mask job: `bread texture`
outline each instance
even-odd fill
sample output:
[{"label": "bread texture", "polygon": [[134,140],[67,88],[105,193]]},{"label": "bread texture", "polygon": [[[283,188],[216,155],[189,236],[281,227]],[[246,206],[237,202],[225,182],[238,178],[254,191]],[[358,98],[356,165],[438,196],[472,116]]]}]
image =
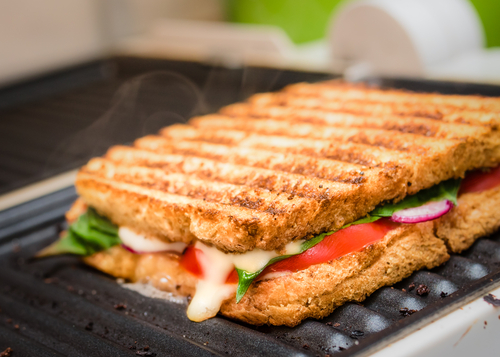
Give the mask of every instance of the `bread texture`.
[{"label": "bread texture", "polygon": [[434,222],[436,235],[445,242],[451,252],[459,253],[469,248],[478,238],[489,235],[493,233],[500,228],[500,216],[498,210],[500,206],[500,186],[492,189],[480,192],[467,193],[459,196],[458,201],[458,206],[455,207],[448,213]]}]

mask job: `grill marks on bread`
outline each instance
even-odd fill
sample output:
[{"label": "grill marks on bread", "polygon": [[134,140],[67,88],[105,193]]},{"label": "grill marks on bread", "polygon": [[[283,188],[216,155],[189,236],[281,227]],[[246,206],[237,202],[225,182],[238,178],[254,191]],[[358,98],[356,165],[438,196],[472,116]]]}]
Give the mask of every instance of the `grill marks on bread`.
[{"label": "grill marks on bread", "polygon": [[[331,112],[363,116],[385,118],[389,116],[402,117],[423,118],[430,119],[437,123],[441,122],[463,124],[488,126],[496,129],[500,123],[500,113],[486,110],[478,110],[464,109],[449,105],[444,105],[396,102],[377,102],[365,99],[351,99],[340,96],[334,99],[326,98],[313,91],[309,92],[304,91],[299,93],[292,92],[286,93],[269,93],[257,94],[248,99],[249,103],[254,104],[252,110],[262,109],[275,106],[284,107],[319,109]],[[244,104],[234,104],[234,105],[223,108],[223,112],[235,110],[244,108]]]},{"label": "grill marks on bread", "polygon": [[77,188],[84,201],[117,223],[171,241],[191,242],[200,239],[224,251],[243,252],[256,248],[270,250],[279,249],[291,241],[336,229],[365,215],[382,202],[397,200],[448,179],[463,176],[468,169],[497,165],[500,160],[499,137],[495,127],[499,113],[486,114],[485,108],[496,108],[496,99],[476,98],[459,101],[457,96],[417,95],[415,100],[407,92],[377,90],[332,82],[312,85],[304,84],[288,87],[282,93],[256,95],[246,103],[232,105],[222,109],[220,114],[193,118],[188,125],[175,125],[162,129],[159,136],[147,136],[137,140],[132,147],[115,146],[104,157],[91,160],[81,171],[77,180]]},{"label": "grill marks on bread", "polygon": [[[328,159],[340,160],[367,166],[384,167],[399,163],[408,169],[406,179],[410,184],[407,192],[414,193],[433,185],[437,182],[462,175],[471,166],[471,157],[475,157],[475,152],[471,150],[467,151],[465,143],[458,141],[441,140],[430,143],[431,139],[417,136],[410,138],[399,135],[391,136],[380,131],[368,133],[358,130],[354,134],[352,129],[347,133],[342,133],[342,129],[301,125],[290,125],[286,123],[272,122],[256,122],[249,120],[245,123],[241,121],[228,121],[233,127],[239,123],[247,130],[219,129],[222,125],[220,119],[212,128],[209,124],[211,119],[205,120],[194,120],[194,126],[180,125],[174,125],[162,130],[161,134],[170,138],[181,138],[185,140],[202,140],[210,142],[287,152]],[[383,143],[388,146],[398,142],[399,150],[387,148],[379,145]],[[348,140],[353,137],[360,141],[364,140],[367,144],[352,143]],[[415,142],[423,142],[427,145],[416,146]],[[402,147],[406,142],[410,143],[403,151]],[[204,126],[197,128],[202,122]],[[349,136],[353,134],[358,136]]]},{"label": "grill marks on bread", "polygon": [[357,85],[336,81],[326,81],[321,83],[311,84],[302,83],[291,85],[284,89],[284,92],[302,94],[308,93],[334,100],[341,98],[348,100],[367,100],[382,103],[404,103],[417,104],[422,106],[431,105],[435,105],[455,108],[465,110],[474,110],[494,112],[500,112],[500,100],[496,98],[468,95],[441,95],[433,93],[417,93],[408,91],[392,89],[382,89],[361,85]]}]

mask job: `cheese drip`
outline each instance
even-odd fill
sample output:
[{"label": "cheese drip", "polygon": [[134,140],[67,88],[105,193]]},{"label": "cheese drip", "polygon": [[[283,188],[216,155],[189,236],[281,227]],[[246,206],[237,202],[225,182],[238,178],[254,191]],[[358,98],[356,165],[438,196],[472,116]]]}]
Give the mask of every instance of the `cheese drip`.
[{"label": "cheese drip", "polygon": [[[237,286],[236,284],[226,284],[227,277],[233,271],[234,267],[253,273],[261,269],[272,259],[280,255],[274,251],[266,251],[258,249],[242,254],[231,254],[225,253],[213,247],[210,247],[200,242],[196,242],[195,247],[203,252],[200,262],[203,273],[203,278],[198,280],[195,294],[188,308],[187,313],[188,318],[192,321],[199,322],[215,316],[219,311],[223,301],[229,298],[235,294]],[[285,255],[300,253],[300,246],[303,241],[296,241],[288,244],[285,248]]]}]

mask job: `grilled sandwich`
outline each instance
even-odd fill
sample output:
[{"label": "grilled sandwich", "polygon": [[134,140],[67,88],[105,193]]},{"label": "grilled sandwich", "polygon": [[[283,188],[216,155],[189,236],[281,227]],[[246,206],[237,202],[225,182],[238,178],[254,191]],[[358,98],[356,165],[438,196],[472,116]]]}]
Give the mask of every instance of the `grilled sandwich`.
[{"label": "grilled sandwich", "polygon": [[[384,90],[332,81],[321,83],[292,85],[280,92],[254,95],[247,102],[224,107],[219,113],[193,118],[187,123],[163,128],[158,135],[140,138],[131,146],[114,146],[102,157],[93,159],[79,171],[76,186],[80,198],[66,216],[73,225],[69,237],[80,244],[93,228],[107,243],[94,240],[78,250],[87,263],[114,276],[136,281],[148,281],[158,288],[193,298],[187,313],[192,320],[201,321],[218,313],[253,324],[295,325],[307,317],[322,318],[347,301],[361,301],[380,287],[396,283],[418,269],[438,266],[449,258],[449,251],[458,252],[467,248],[480,236],[493,232],[500,224],[500,218],[492,208],[500,199],[500,173],[495,177],[500,160],[500,99],[413,93],[395,90]],[[63,252],[51,246],[43,254]],[[428,213],[431,209],[441,211],[438,215]]]}]

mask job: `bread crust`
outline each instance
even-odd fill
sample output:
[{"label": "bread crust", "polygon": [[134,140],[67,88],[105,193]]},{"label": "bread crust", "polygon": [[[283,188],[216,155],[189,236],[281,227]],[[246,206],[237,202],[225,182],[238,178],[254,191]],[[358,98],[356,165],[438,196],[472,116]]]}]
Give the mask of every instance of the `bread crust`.
[{"label": "bread crust", "polygon": [[498,212],[498,207],[500,207],[500,186],[492,189],[481,192],[471,193],[467,193],[459,196],[458,201],[458,206],[454,207],[450,212],[434,222],[436,235],[445,242],[450,251],[455,253],[459,253],[467,249],[479,238],[493,233],[500,228],[500,218]]},{"label": "bread crust", "polygon": [[[306,269],[276,278],[254,282],[240,303],[236,303],[234,295],[223,303],[220,313],[228,317],[256,325],[262,324],[295,326],[307,317],[320,318],[327,316],[337,307],[348,301],[361,301],[382,286],[394,284],[417,270],[426,267],[430,269],[445,262],[449,257],[444,243],[433,235],[431,222],[415,225],[406,225],[389,232],[382,240],[362,250],[322,264],[313,265]],[[125,278],[133,281],[150,282],[159,289],[184,295],[192,295],[195,290],[196,279],[180,267],[177,256],[163,253],[138,255],[131,254],[120,247],[115,247],[106,252],[101,252],[85,259],[86,263],[113,276]],[[160,279],[168,274],[169,279]],[[131,268],[131,263],[135,264],[135,268]],[[127,268],[121,268],[122,263]]]},{"label": "bread crust", "polygon": [[179,264],[179,255],[171,253],[134,254],[126,250],[120,246],[115,246],[109,249],[84,258],[83,259],[85,263],[97,269],[117,278],[122,278],[134,282],[149,283],[160,290],[174,293],[183,296],[193,296],[195,291],[196,282],[196,278],[192,275],[186,272]]}]

